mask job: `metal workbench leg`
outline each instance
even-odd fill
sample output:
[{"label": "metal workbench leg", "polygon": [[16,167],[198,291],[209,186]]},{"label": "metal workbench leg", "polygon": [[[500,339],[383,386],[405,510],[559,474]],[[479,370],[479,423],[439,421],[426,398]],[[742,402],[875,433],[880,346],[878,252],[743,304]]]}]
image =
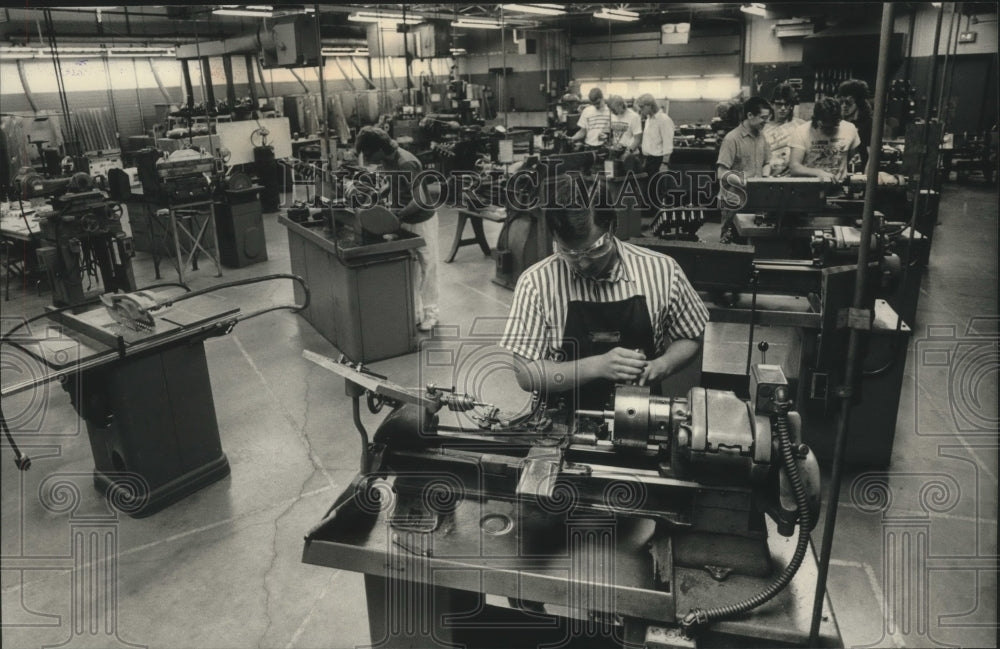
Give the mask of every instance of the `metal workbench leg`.
[{"label": "metal workbench leg", "polygon": [[[209,255],[212,259],[215,265],[217,272],[216,278],[222,276],[221,268],[219,260],[220,254],[218,239],[218,235],[216,227],[216,219],[214,207],[214,201],[208,204],[210,208],[209,215],[209,220],[208,227],[210,231],[214,247],[214,254]],[[207,250],[205,254],[209,254]]]},{"label": "metal workbench leg", "polygon": [[[147,223],[150,241],[150,246],[153,259],[155,277],[156,281],[161,279],[160,268],[160,256],[157,247],[157,239],[155,227],[155,217],[152,209],[149,204],[144,202],[143,205],[146,211],[147,219]],[[160,242],[163,238],[161,234]]]},{"label": "metal workbench leg", "polygon": [[177,228],[177,217],[174,209],[170,209],[169,213],[172,232],[174,241],[176,258],[177,270],[179,277],[180,283],[186,284],[184,276],[184,267],[186,263],[183,258],[183,254],[180,243]]},{"label": "metal workbench leg", "polygon": [[491,256],[491,250],[486,238],[482,218],[472,218],[472,224],[476,240],[485,256]]},{"label": "metal workbench leg", "polygon": [[458,250],[462,244],[462,236],[464,232],[465,225],[468,218],[459,210],[458,220],[452,245],[448,258],[445,261],[445,263],[452,263],[456,255]]}]

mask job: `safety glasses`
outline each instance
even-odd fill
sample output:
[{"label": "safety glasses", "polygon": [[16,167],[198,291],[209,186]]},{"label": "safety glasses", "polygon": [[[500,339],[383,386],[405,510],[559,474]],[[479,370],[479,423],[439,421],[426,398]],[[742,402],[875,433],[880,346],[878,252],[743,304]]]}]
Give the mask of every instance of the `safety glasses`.
[{"label": "safety glasses", "polygon": [[585,259],[594,259],[606,254],[612,245],[612,241],[610,233],[604,233],[592,244],[586,248],[581,250],[565,248],[557,242],[555,242],[555,253],[568,261],[579,261]]}]

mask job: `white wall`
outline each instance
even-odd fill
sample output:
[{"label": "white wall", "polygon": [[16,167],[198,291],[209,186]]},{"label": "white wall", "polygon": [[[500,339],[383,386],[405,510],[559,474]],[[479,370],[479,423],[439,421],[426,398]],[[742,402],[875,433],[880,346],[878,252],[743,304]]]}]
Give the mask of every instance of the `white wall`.
[{"label": "white wall", "polygon": [[803,48],[802,39],[780,39],[775,36],[772,30],[778,21],[747,15],[746,46],[746,63],[758,63],[801,62]]},{"label": "white wall", "polygon": [[[778,21],[747,15],[747,63],[760,63],[802,62],[802,39],[778,39],[771,30]],[[977,31],[977,42],[969,44],[959,43],[957,50],[958,55],[971,54],[996,53],[998,46],[996,14],[984,14],[982,19],[995,21],[972,25],[967,16],[955,15],[955,22],[961,25],[955,32]],[[916,18],[914,26],[912,57],[930,57],[934,52],[934,39],[937,9],[927,2],[916,3]],[[956,8],[956,3],[944,3],[942,29],[937,51],[941,56],[947,52],[948,32],[951,18]],[[897,3],[894,18],[894,31],[909,36],[910,11],[904,3]],[[904,42],[904,53],[909,51],[909,40]]]}]

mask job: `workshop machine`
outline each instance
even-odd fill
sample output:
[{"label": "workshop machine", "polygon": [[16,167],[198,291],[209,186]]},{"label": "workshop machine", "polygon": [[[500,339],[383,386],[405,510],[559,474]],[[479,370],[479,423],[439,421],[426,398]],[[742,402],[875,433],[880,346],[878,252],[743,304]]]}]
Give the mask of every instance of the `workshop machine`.
[{"label": "workshop machine", "polygon": [[[809,448],[801,443],[799,417],[791,408],[789,386],[778,366],[754,366],[749,404],[730,392],[695,388],[684,397],[655,397],[646,386],[618,385],[611,411],[569,411],[537,397],[529,413],[513,417],[474,396],[430,385],[423,389],[405,389],[359,365],[304,352],[306,358],[344,377],[363,445],[362,470],[305,539],[303,562],[366,573],[372,640],[393,645],[422,642],[501,646],[475,635],[475,630],[501,635],[503,647],[546,641],[530,620],[548,615],[592,623],[570,627],[575,635],[593,633],[656,647],[689,647],[722,631],[737,646],[758,643],[805,644],[809,632],[792,612],[815,584],[808,532],[817,520],[820,498],[819,468]],[[360,418],[360,399],[365,398],[372,413],[391,405],[370,441]],[[517,624],[502,604],[464,606],[463,597],[509,597],[510,608],[531,614]],[[819,638],[824,647],[840,644],[836,621],[828,609]],[[463,614],[467,623],[448,629],[433,617]],[[394,615],[417,615],[409,630],[393,629]],[[460,426],[446,425],[443,410],[458,412]],[[420,601],[427,594],[443,608]]]},{"label": "workshop machine", "polygon": [[221,172],[221,161],[210,154],[191,148],[175,151],[155,161],[156,173],[160,181],[160,194],[167,204],[187,203],[210,199],[212,195],[211,175]]},{"label": "workshop machine", "polygon": [[599,162],[598,154],[591,151],[536,157],[528,157],[520,171],[530,175],[533,180],[509,184],[504,189],[507,218],[498,237],[496,246],[492,253],[496,266],[495,275],[492,282],[513,290],[520,274],[529,267],[552,253],[552,238],[544,219],[544,208],[539,205],[538,190],[558,174],[577,171],[587,177]]},{"label": "workshop machine", "polygon": [[[6,330],[0,337],[4,359],[14,367],[34,367],[32,372],[4,372],[0,380],[0,424],[20,470],[29,470],[32,461],[17,445],[13,436],[25,431],[10,428],[2,408],[10,397],[25,392],[37,399],[46,383],[58,380],[86,427],[94,463],[93,484],[106,497],[110,505],[133,517],[145,517],[228,475],[231,469],[221,443],[204,344],[205,340],[230,333],[239,322],[276,310],[301,311],[309,307],[310,289],[299,276],[282,274],[244,279],[181,293],[182,284],[163,284],[125,293],[108,293],[86,304],[49,309]],[[291,278],[303,303],[262,307],[248,313],[215,293],[227,288]]]},{"label": "workshop machine", "polygon": [[762,258],[753,246],[644,238],[633,242],[674,257],[695,289],[704,293],[713,323],[747,324],[746,334],[728,342],[746,345],[745,357],[715,361],[716,369],[702,372],[702,384],[746,394],[753,353],[766,352],[770,362],[781,364],[790,383],[797,408],[805,423],[804,436],[822,462],[831,460],[838,390],[846,381],[843,366],[851,324],[865,327],[862,369],[849,424],[854,436],[845,460],[853,466],[883,467],[891,463],[910,326],[893,299],[892,286],[902,286],[890,256],[870,256],[864,287],[866,300],[871,306],[869,316],[860,324],[851,319],[850,307],[854,291],[858,238],[844,225],[820,229],[821,245],[817,258]]},{"label": "workshop machine", "polygon": [[[29,168],[23,168],[14,179],[15,191],[23,198],[49,197],[50,209],[40,210],[38,216],[43,244],[37,251],[39,260],[46,269],[53,292],[53,302],[56,306],[79,304],[101,292],[130,291],[136,288],[131,262],[134,253],[133,240],[124,233],[120,221],[123,211],[122,204],[110,200],[99,185],[106,187],[105,179],[80,172],[65,178],[47,179]],[[91,290],[98,278],[103,287]]]}]

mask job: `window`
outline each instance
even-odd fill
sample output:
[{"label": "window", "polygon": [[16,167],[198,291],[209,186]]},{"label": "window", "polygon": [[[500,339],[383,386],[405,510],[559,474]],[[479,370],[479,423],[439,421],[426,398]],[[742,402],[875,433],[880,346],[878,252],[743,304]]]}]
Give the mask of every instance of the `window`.
[{"label": "window", "polygon": [[627,82],[612,82],[607,84],[605,91],[607,96],[614,95],[619,95],[626,99],[629,95],[629,86],[631,85]]},{"label": "window", "polygon": [[684,100],[699,99],[701,96],[698,79],[668,79],[665,83],[665,96],[672,100]]},{"label": "window", "polygon": [[735,76],[729,76],[727,77],[711,77],[701,80],[700,84],[700,94],[703,99],[720,100],[728,99],[738,94],[740,90],[740,85],[739,78]]},{"label": "window", "polygon": [[636,96],[648,93],[657,98],[661,98],[664,96],[663,87],[663,82],[656,80],[645,80],[637,82],[636,86]]}]

